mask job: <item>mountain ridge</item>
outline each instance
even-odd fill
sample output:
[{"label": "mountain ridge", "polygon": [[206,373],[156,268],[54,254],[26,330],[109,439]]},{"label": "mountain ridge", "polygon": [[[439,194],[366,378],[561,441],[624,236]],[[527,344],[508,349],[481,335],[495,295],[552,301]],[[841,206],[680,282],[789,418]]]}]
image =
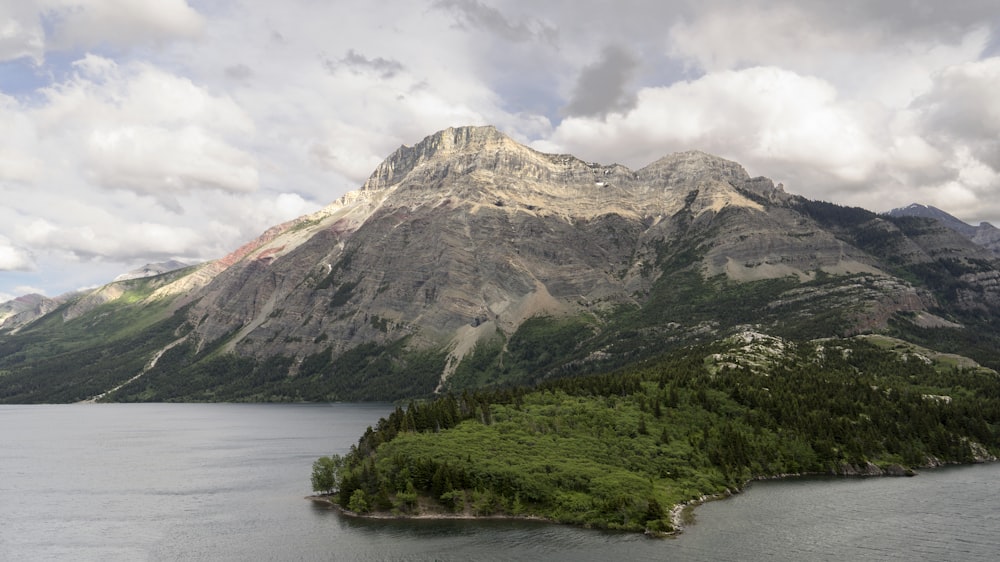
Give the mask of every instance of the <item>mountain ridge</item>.
[{"label": "mountain ridge", "polygon": [[949,228],[961,234],[978,245],[986,248],[1000,257],[1000,229],[985,221],[975,226],[967,223],[942,210],[932,206],[913,203],[907,206],[890,210],[887,215],[893,217],[907,216],[929,218],[940,222]]},{"label": "mountain ridge", "polygon": [[[525,382],[628,363],[670,347],[724,336],[749,323],[780,336],[815,337],[887,331],[921,338],[929,329],[974,350],[980,363],[997,365],[996,359],[970,334],[991,322],[1000,308],[1000,277],[994,256],[964,237],[922,219],[896,217],[804,199],[763,177],[752,177],[737,163],[697,151],[670,154],[638,170],[534,151],[490,127],[463,127],[443,130],[387,156],[361,187],[314,213],[271,228],[224,258],[159,276],[113,283],[56,309],[9,342],[24,349],[72,325],[89,325],[87,335],[111,322],[124,339],[134,324],[158,330],[159,360],[139,378],[106,397],[112,400],[177,399],[390,399],[488,384]],[[0,368],[28,376],[40,370],[41,360],[0,350]],[[62,354],[85,353],[92,339],[58,338]],[[115,368],[101,392],[132,378]],[[98,395],[82,388],[67,393]]]}]

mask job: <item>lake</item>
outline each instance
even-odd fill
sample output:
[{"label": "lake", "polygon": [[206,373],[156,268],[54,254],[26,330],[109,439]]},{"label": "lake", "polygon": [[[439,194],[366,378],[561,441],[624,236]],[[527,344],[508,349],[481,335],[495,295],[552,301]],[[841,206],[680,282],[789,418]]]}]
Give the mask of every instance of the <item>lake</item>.
[{"label": "lake", "polygon": [[387,404],[267,405],[219,404],[80,405],[0,406],[0,560],[610,560],[817,560],[849,558],[871,560],[979,560],[995,558],[1000,551],[1000,464],[921,471],[917,478],[802,478],[754,483],[745,493],[696,508],[695,521],[679,538],[656,540],[633,534],[614,533],[524,521],[399,521],[350,519],[304,499],[310,492],[311,463],[320,455],[345,452],[366,428],[392,409]]}]

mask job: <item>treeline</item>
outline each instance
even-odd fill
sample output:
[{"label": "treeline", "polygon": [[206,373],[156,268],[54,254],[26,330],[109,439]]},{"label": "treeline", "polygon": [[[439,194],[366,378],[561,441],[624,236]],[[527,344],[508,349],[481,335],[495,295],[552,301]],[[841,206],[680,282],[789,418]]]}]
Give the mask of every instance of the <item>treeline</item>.
[{"label": "treeline", "polygon": [[294,361],[292,357],[276,355],[260,360],[231,353],[216,352],[226,343],[227,338],[219,338],[212,348],[198,350],[192,342],[178,345],[163,353],[155,367],[138,380],[124,387],[109,398],[114,401],[216,401],[263,402],[339,401],[395,400],[410,396],[429,396],[440,378],[447,356],[445,351],[438,349],[411,351],[406,348],[406,337],[384,345],[371,342],[358,345],[335,357],[330,347],[304,357],[294,377],[289,375]]},{"label": "treeline", "polygon": [[741,487],[750,478],[792,473],[846,473],[870,470],[870,464],[899,471],[940,462],[969,462],[1000,451],[1000,379],[986,370],[949,370],[856,340],[832,340],[819,344],[800,344],[764,371],[717,362],[712,358],[730,350],[713,345],[686,350],[645,365],[614,373],[548,381],[536,387],[469,391],[399,408],[368,430],[337,465],[337,476],[327,488],[336,489],[335,500],[350,510],[413,513],[428,502],[441,510],[484,514],[537,515],[558,521],[612,528],[663,531],[671,529],[666,509],[677,503]]},{"label": "treeline", "polygon": [[109,312],[106,316],[96,315],[96,319],[82,318],[66,321],[60,337],[53,337],[44,324],[63,323],[63,319],[54,313],[41,321],[44,325],[31,327],[16,335],[0,338],[0,403],[69,403],[91,398],[127,380],[142,371],[150,356],[189,329],[183,313],[166,314],[161,307],[149,307],[134,313],[115,313],[117,307],[107,305],[97,310]]}]

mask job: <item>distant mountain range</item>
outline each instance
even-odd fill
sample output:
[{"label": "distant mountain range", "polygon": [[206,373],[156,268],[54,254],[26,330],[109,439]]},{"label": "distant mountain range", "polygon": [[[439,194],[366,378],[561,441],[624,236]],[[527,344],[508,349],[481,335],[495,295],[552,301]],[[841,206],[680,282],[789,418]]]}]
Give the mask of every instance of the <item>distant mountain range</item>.
[{"label": "distant mountain range", "polygon": [[891,217],[902,217],[906,216],[930,218],[938,221],[945,226],[961,234],[975,243],[989,249],[996,254],[1000,256],[1000,230],[989,223],[983,221],[977,226],[970,225],[935,207],[922,205],[914,203],[906,207],[894,209],[887,214]]},{"label": "distant mountain range", "polygon": [[[13,332],[52,311],[64,303],[87,294],[91,291],[77,291],[51,298],[38,294],[28,294],[0,304],[0,333],[7,332]],[[111,283],[154,276],[185,267],[188,265],[175,259],[165,262],[148,264],[118,276]]]},{"label": "distant mountain range", "polygon": [[10,402],[101,400],[386,400],[489,385],[523,383],[616,368],[695,342],[712,342],[747,329],[796,340],[881,332],[941,351],[964,354],[989,367],[1000,368],[1000,268],[989,224],[974,228],[932,208],[914,206],[884,214],[796,197],[765,177],[751,177],[739,164],[701,152],[674,153],[638,170],[531,150],[488,126],[444,130],[391,154],[361,187],[316,213],[276,226],[223,259],[143,277],[122,278],[93,291],[68,297],[33,320],[0,326],[0,400]]}]

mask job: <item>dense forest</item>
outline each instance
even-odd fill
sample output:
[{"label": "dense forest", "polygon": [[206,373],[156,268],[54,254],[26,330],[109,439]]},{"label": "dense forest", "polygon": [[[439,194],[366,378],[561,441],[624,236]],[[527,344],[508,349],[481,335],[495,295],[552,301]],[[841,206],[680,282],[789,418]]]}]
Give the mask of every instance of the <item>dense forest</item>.
[{"label": "dense forest", "polygon": [[599,527],[661,533],[675,530],[670,508],[709,495],[738,491],[749,479],[799,473],[868,474],[908,474],[915,467],[986,460],[1000,453],[1000,379],[995,372],[887,338],[828,339],[796,344],[764,336],[752,335],[688,349],[611,373],[544,381],[533,387],[492,388],[449,395],[400,407],[366,432],[348,454],[323,457],[314,463],[313,487],[349,511],[393,513],[402,516],[423,512],[544,517],[553,521]]}]

